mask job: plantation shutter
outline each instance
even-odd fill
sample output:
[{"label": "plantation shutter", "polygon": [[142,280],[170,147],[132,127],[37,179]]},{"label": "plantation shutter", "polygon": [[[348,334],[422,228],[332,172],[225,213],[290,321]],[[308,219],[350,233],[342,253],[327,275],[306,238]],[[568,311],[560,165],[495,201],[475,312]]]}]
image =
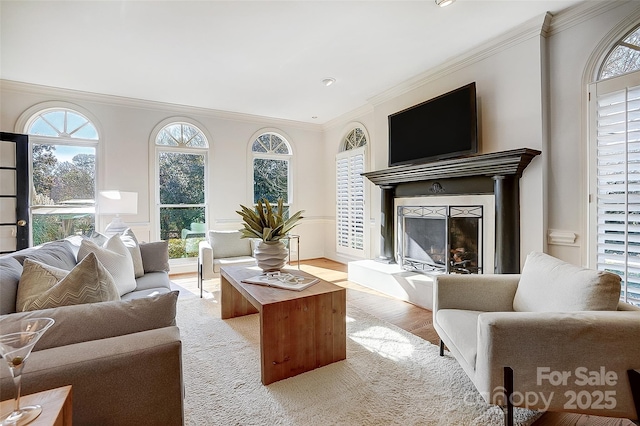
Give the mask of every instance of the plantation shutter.
[{"label": "plantation shutter", "polygon": [[361,256],[364,250],[364,179],[361,175],[364,171],[364,148],[346,150],[336,156],[336,189],[337,209],[336,213],[337,229],[337,251],[341,253]]},{"label": "plantation shutter", "polygon": [[597,239],[596,262],[597,269],[618,274],[622,279],[621,299],[629,302],[640,303],[640,87],[636,81],[634,86],[629,86],[627,78],[621,80],[613,79],[591,85],[592,137],[596,144],[595,172],[596,170],[595,197],[597,223],[596,228]]}]

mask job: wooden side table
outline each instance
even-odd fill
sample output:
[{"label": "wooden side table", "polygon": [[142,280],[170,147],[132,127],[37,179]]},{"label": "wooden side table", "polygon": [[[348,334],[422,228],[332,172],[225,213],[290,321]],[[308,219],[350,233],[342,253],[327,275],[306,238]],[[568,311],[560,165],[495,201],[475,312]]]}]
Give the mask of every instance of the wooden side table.
[{"label": "wooden side table", "polygon": [[[61,387],[33,394],[21,396],[20,405],[33,405],[37,404],[42,406],[42,413],[32,422],[28,426],[72,426],[72,385]],[[9,414],[13,408],[14,400],[10,399],[0,403],[0,412],[3,416]]]}]

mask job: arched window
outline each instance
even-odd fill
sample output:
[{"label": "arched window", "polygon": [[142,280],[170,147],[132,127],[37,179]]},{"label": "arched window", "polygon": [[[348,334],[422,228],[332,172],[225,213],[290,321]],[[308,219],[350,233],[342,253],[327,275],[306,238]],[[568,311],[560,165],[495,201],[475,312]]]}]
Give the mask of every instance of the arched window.
[{"label": "arched window", "polygon": [[599,270],[606,270],[620,275],[622,279],[621,299],[640,305],[640,217],[640,111],[640,27],[636,27],[614,45],[602,63],[597,81],[589,86],[590,96],[590,148],[593,173],[590,177],[591,209],[590,238],[595,254],[591,260]]},{"label": "arched window", "polygon": [[31,227],[33,245],[37,245],[76,234],[90,235],[95,230],[96,156],[99,140],[98,131],[92,121],[83,114],[75,110],[67,108],[48,108],[39,111],[27,121],[25,131],[29,136],[32,143],[31,170],[31,212],[32,216]]},{"label": "arched window", "polygon": [[292,149],[285,137],[280,134],[273,132],[265,132],[256,137],[253,141],[251,147],[253,158],[253,201],[255,204],[259,200],[265,198],[271,203],[275,203],[281,198],[286,206],[290,206],[292,201],[291,168]]},{"label": "arched window", "polygon": [[605,59],[601,67],[598,80],[605,79],[640,70],[640,27],[637,27],[625,37],[617,42]]},{"label": "arched window", "polygon": [[169,241],[169,249],[170,259],[198,257],[198,243],[206,237],[206,210],[207,206],[206,199],[207,189],[206,169],[208,148],[209,144],[207,138],[201,129],[193,123],[183,121],[177,122],[173,121],[162,126],[155,136],[157,173],[156,173],[159,228],[160,238]]},{"label": "arched window", "polygon": [[336,155],[336,230],[337,252],[360,257],[364,256],[365,245],[364,241],[365,235],[365,208],[364,179],[361,173],[365,172],[365,149],[367,142],[365,131],[360,127],[355,127],[347,133],[341,144],[341,152]]}]

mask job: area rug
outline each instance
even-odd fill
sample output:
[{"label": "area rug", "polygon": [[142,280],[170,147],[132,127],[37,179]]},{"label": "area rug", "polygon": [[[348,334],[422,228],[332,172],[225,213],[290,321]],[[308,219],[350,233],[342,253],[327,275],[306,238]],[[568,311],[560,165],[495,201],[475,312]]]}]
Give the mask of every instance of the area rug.
[{"label": "area rug", "polygon": [[[347,309],[347,359],[264,387],[260,380],[259,320],[257,314],[226,320],[221,320],[219,305],[215,299],[184,298],[178,301],[177,321],[183,341],[183,368],[185,387],[185,425],[355,425],[502,425],[504,421],[501,409],[485,403],[454,358],[450,354],[440,358],[437,346],[353,307]],[[534,412],[517,409],[517,424],[530,425],[539,415]]]}]

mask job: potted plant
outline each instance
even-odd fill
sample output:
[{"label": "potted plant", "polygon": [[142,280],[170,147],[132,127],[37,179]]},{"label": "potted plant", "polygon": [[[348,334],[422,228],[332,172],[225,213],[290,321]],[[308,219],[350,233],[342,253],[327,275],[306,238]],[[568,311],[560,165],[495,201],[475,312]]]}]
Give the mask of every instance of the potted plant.
[{"label": "potted plant", "polygon": [[268,200],[263,198],[258,201],[255,209],[251,209],[245,206],[241,205],[241,211],[236,211],[243,218],[244,228],[240,230],[242,234],[242,238],[256,238],[260,240],[257,244],[254,253],[258,266],[266,272],[279,270],[285,265],[287,256],[287,248],[282,240],[297,224],[302,218],[302,211],[298,211],[287,219],[284,216],[284,207],[282,198],[278,200],[277,208],[274,210]]}]

